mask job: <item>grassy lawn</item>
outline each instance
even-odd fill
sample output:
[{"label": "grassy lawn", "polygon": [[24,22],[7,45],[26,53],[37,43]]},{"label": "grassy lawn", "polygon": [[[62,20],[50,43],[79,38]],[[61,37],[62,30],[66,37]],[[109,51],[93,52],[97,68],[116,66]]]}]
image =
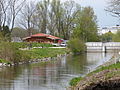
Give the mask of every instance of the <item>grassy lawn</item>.
[{"label": "grassy lawn", "polygon": [[54,46],[50,44],[38,43],[34,43],[22,42],[13,42],[10,44],[12,44],[19,48],[25,48],[29,47],[29,45],[32,47],[50,47]]},{"label": "grassy lawn", "polygon": [[67,49],[51,48],[41,48],[37,49],[27,50],[25,52],[29,53],[32,60],[33,59],[38,59],[48,57],[55,57],[59,54],[64,54],[68,52]]}]

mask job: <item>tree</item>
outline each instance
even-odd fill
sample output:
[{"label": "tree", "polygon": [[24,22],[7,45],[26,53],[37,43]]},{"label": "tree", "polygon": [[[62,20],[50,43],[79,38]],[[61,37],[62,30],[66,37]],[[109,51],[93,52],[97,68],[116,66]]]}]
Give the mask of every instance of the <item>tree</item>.
[{"label": "tree", "polygon": [[61,26],[60,22],[61,23],[60,19],[62,15],[62,9],[60,0],[52,0],[52,2],[50,4],[51,9],[49,11],[49,18],[48,16],[49,20],[48,23],[48,27],[50,34],[60,36],[60,24]]},{"label": "tree", "polygon": [[22,9],[20,13],[18,22],[19,26],[27,30],[28,30],[29,36],[32,34],[31,28],[34,28],[34,23],[33,18],[36,11],[35,5],[33,1],[26,3]]},{"label": "tree", "polygon": [[[61,24],[62,22],[61,31],[64,39],[69,39],[70,37],[71,32],[73,29],[73,22],[76,16],[77,12],[77,7],[78,3],[77,5],[74,1],[68,1],[64,2],[62,6],[64,10],[63,13],[62,18],[61,19],[62,21]],[[76,13],[75,14],[75,12],[76,12]]]},{"label": "tree", "polygon": [[7,26],[10,28],[10,31],[11,33],[15,24],[15,20],[18,15],[19,12],[23,6],[25,2],[25,0],[0,0],[0,30],[4,30],[2,29]]},{"label": "tree", "polygon": [[73,31],[72,37],[77,37],[86,42],[98,41],[97,29],[97,25],[96,16],[95,17],[94,12],[92,8],[90,7],[86,7],[78,11],[75,22],[74,21],[75,27]]},{"label": "tree", "polygon": [[4,37],[6,41],[10,41],[11,40],[10,36],[11,34],[10,30],[8,26],[4,26],[2,27],[3,29],[1,32]]},{"label": "tree", "polygon": [[[20,37],[21,39],[26,37],[30,35],[29,34],[28,31],[22,28],[16,27],[12,29],[14,30],[11,32],[11,37]],[[31,33],[34,34],[38,33],[38,31],[32,28],[29,29],[31,29]]]},{"label": "tree", "polygon": [[21,10],[24,5],[24,4],[26,0],[10,0],[9,5],[9,16],[7,16],[8,18],[8,22],[11,27],[11,33],[13,29],[15,24],[15,20],[18,14]]},{"label": "tree", "polygon": [[120,42],[120,32],[119,29],[115,35],[114,33],[112,40],[115,42]]},{"label": "tree", "polygon": [[101,36],[102,42],[108,42],[112,41],[113,36],[114,34],[110,32],[106,33],[102,35]]},{"label": "tree", "polygon": [[8,11],[10,0],[0,0],[0,28],[1,26],[0,30],[2,30],[2,25],[4,27],[7,23],[7,17]]},{"label": "tree", "polygon": [[38,25],[40,29],[40,32],[45,33],[47,32],[47,25],[48,17],[47,19],[48,14],[49,2],[49,0],[44,0],[38,3],[37,4],[37,16],[39,19],[38,18],[39,22],[38,20]]},{"label": "tree", "polygon": [[108,3],[108,5],[106,9],[104,9],[112,14],[112,16],[118,17],[120,20],[120,0],[110,0]]}]

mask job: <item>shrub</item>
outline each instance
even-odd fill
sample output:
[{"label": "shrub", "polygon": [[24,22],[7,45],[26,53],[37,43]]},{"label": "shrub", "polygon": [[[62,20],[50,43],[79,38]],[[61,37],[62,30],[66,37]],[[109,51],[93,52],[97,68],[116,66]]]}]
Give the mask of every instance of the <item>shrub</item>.
[{"label": "shrub", "polygon": [[18,64],[19,62],[23,62],[24,61],[25,62],[29,60],[30,58],[30,57],[29,53],[24,52],[20,50],[19,49],[18,45],[15,43],[5,42],[1,42],[0,45],[0,58],[8,61],[9,62],[13,62],[11,63]]},{"label": "shrub", "polygon": [[78,38],[71,38],[73,39],[69,40],[68,45],[68,49],[69,47],[74,54],[79,53],[81,53],[85,51],[85,45],[83,41]]}]

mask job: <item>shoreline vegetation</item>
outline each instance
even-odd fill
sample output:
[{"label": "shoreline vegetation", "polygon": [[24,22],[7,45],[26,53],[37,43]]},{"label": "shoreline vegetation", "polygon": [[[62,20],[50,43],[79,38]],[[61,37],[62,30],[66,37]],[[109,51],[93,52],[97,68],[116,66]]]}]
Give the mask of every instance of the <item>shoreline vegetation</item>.
[{"label": "shoreline vegetation", "polygon": [[[77,77],[72,79],[69,84],[70,84],[70,88],[69,86],[68,90],[111,90],[115,89],[116,90],[120,89],[119,84],[120,86],[120,65],[119,58],[117,58],[113,56],[111,59],[104,64],[100,66],[95,70],[87,74],[86,76],[82,77]],[[119,57],[118,55],[117,57]]]},{"label": "shoreline vegetation", "polygon": [[[5,53],[9,52],[13,53],[12,54],[8,55],[10,54],[6,54],[5,58],[4,56],[0,56],[3,58],[0,58],[0,67],[3,66],[9,66],[22,64],[26,64],[34,62],[50,61],[51,60],[56,57],[56,58],[59,57],[60,57],[65,54],[69,53],[69,50],[66,48],[50,48],[53,46],[49,44],[45,44],[33,43],[29,46],[30,43],[9,43],[9,44],[11,44],[8,48],[12,47],[10,46],[15,47],[13,48],[17,50],[14,50],[15,52],[11,52],[11,51],[12,50],[8,50],[7,47],[4,48],[6,49],[1,51],[3,52],[1,53]],[[4,46],[6,46],[8,43],[5,43],[4,42]],[[32,48],[34,47],[43,47],[41,48]],[[11,57],[12,59],[12,60],[8,58],[7,60],[7,57]],[[14,56],[16,57],[14,59],[13,55]],[[22,48],[23,50],[20,49]],[[26,48],[28,49],[23,49]],[[13,54],[14,53],[15,53],[15,55]]]}]

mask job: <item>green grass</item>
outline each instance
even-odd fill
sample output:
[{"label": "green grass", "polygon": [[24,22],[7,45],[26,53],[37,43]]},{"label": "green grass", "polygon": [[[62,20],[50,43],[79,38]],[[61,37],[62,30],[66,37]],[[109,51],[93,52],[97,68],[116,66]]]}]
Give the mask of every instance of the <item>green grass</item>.
[{"label": "green grass", "polygon": [[31,59],[39,59],[49,57],[55,57],[60,54],[64,54],[68,51],[66,49],[62,49],[48,48],[39,48],[41,49],[36,49],[28,50],[24,51],[30,54]]},{"label": "green grass", "polygon": [[81,77],[76,77],[74,78],[70,81],[69,85],[74,86],[76,86],[78,82],[83,78]]},{"label": "green grass", "polygon": [[50,44],[38,43],[34,43],[22,42],[12,42],[12,44],[19,48],[26,48],[30,46],[33,47],[51,47],[54,46]]},{"label": "green grass", "polygon": [[88,74],[87,76],[91,75],[95,73],[97,73],[104,70],[111,69],[120,69],[120,62],[118,62],[118,63],[107,66],[103,67],[103,66],[96,70]]},{"label": "green grass", "polygon": [[38,43],[32,43],[32,47],[51,47],[54,46],[50,44]]}]

